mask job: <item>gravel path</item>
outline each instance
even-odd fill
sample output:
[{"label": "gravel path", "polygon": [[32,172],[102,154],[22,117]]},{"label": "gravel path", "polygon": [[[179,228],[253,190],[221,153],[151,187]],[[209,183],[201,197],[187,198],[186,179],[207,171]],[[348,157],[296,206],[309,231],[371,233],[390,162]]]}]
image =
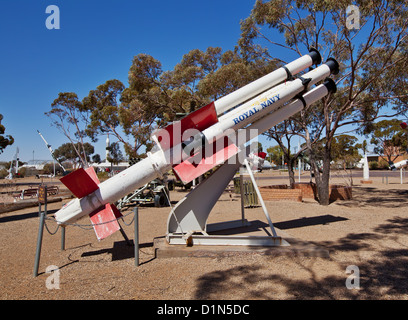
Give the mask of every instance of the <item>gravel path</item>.
[{"label": "gravel path", "polygon": [[[275,226],[294,237],[327,249],[330,253],[330,258],[310,257],[295,254],[279,255],[248,254],[224,257],[176,258],[159,259],[155,257],[153,238],[166,235],[166,224],[169,208],[142,207],[139,211],[140,219],[140,267],[134,265],[133,247],[127,246],[121,234],[117,232],[108,238],[98,242],[93,231],[71,226],[66,229],[66,251],[60,250],[60,231],[55,235],[44,232],[39,277],[33,277],[33,271],[38,229],[38,206],[0,214],[0,299],[24,300],[39,299],[125,299],[150,300],[247,299],[251,300],[280,299],[408,299],[408,282],[406,278],[408,267],[408,195],[407,184],[400,184],[398,178],[390,179],[389,184],[383,184],[381,177],[375,177],[372,184],[361,184],[359,179],[354,179],[353,200],[337,201],[329,206],[321,206],[313,200],[305,200],[301,203],[290,201],[266,202],[267,207]],[[240,219],[240,198],[225,193],[210,214],[210,222]],[[266,172],[258,174],[260,185],[287,183],[286,177]],[[266,222],[261,208],[246,209],[246,219]],[[346,282],[356,286],[358,282],[350,280],[347,269],[359,270],[359,289],[347,289]],[[183,197],[186,193],[177,190],[170,193],[173,203]],[[133,240],[133,225],[121,224],[129,238]],[[62,202],[48,204],[50,214],[61,208]],[[58,267],[57,273],[45,273],[49,265]],[[51,232],[55,230],[56,224],[51,220],[46,221]],[[128,224],[133,219],[130,214],[124,219]],[[89,224],[88,218],[82,218],[80,224]],[[341,183],[342,177],[334,177],[335,183]],[[50,281],[59,275],[59,283]],[[59,285],[59,289],[50,289],[50,285]],[[302,179],[308,181],[306,174]]]}]

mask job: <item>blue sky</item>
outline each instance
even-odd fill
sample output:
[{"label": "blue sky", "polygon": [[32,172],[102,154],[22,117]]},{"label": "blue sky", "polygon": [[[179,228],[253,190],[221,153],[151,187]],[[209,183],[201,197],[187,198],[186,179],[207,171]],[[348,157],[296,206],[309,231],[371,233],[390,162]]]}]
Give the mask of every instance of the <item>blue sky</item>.
[{"label": "blue sky", "polygon": [[[99,85],[111,79],[118,79],[127,85],[128,73],[133,57],[141,53],[149,54],[162,63],[163,70],[171,70],[181,60],[183,55],[196,48],[205,50],[209,47],[221,47],[224,51],[233,49],[240,36],[240,21],[249,16],[256,0],[155,0],[149,1],[131,0],[0,0],[1,5],[0,18],[0,112],[4,117],[2,123],[6,128],[6,133],[14,137],[15,143],[0,154],[0,161],[11,161],[18,147],[20,151],[19,157],[21,161],[38,160],[52,160],[51,155],[36,130],[41,132],[54,149],[67,142],[67,138],[55,128],[51,126],[51,120],[43,113],[51,110],[51,104],[58,96],[58,92],[76,92],[80,100]],[[46,14],[46,8],[51,5],[57,5],[60,11],[60,30],[48,30],[45,23],[50,14]],[[288,62],[296,58],[293,52],[274,46],[273,55]],[[95,152],[104,158],[106,137],[101,137],[95,145]],[[264,149],[275,144],[261,137]],[[282,35],[276,33],[275,41],[283,42]]]},{"label": "blue sky", "polygon": [[[57,129],[51,126],[50,119],[43,114],[50,110],[52,101],[57,97],[59,92],[76,92],[81,100],[92,89],[110,79],[120,79],[126,86],[128,71],[133,57],[140,53],[150,54],[161,62],[164,70],[170,70],[181,60],[182,56],[191,50],[197,48],[204,50],[210,46],[219,46],[226,50],[233,49],[240,36],[240,22],[249,15],[255,0],[208,0],[204,1],[182,0],[131,1],[95,0],[71,0],[67,1],[45,0],[2,0],[0,18],[0,112],[4,117],[2,123],[6,128],[6,133],[15,137],[15,143],[0,154],[0,161],[11,161],[18,146],[20,152],[19,157],[23,162],[34,159],[51,159],[49,152],[36,130],[39,129],[54,149],[68,141]],[[49,15],[45,12],[48,5],[57,5],[60,10],[60,30],[51,30],[46,28],[45,21]],[[104,157],[105,137],[101,137],[100,141],[95,146],[95,152]]]}]

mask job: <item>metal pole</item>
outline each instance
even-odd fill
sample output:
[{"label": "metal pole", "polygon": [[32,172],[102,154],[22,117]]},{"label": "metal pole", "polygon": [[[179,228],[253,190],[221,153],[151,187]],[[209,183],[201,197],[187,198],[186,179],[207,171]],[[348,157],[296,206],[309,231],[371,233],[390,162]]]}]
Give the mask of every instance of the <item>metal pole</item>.
[{"label": "metal pole", "polygon": [[35,258],[34,271],[34,277],[37,277],[38,275],[39,264],[41,252],[42,242],[43,236],[44,222],[46,213],[44,212],[40,212],[40,219],[38,235],[37,240],[37,245]]},{"label": "metal pole", "polygon": [[240,184],[241,202],[241,218],[243,222],[245,219],[245,213],[244,194],[244,183],[243,172],[243,168],[240,168]]},{"label": "metal pole", "polygon": [[400,171],[400,184],[403,184],[403,174],[402,170],[403,170],[401,166]]},{"label": "metal pole", "polygon": [[46,216],[47,213],[47,191],[48,193],[47,188],[47,187],[45,184],[44,189],[44,210]]},{"label": "metal pole", "polygon": [[299,168],[298,176],[298,180],[300,184],[301,181],[301,161],[299,157],[298,162],[298,170]]},{"label": "metal pole", "polygon": [[131,246],[131,242],[128,238],[125,232],[121,226],[120,225],[118,220],[119,228],[119,229],[128,246]]},{"label": "metal pole", "polygon": [[64,251],[65,249],[65,232],[66,230],[64,225],[61,225],[61,251]]},{"label": "metal pole", "polygon": [[138,222],[139,224],[138,212],[138,208],[137,205],[134,209],[134,225],[135,223],[134,230],[134,247],[135,261],[135,265],[138,266],[139,266],[139,227]]},{"label": "metal pole", "polygon": [[260,191],[257,186],[255,179],[253,175],[249,164],[246,158],[244,161],[244,163],[253,183],[253,185],[257,194],[258,198],[261,203],[263,210],[268,222],[274,237],[277,237],[277,234],[270,218],[266,207],[261,195]]}]

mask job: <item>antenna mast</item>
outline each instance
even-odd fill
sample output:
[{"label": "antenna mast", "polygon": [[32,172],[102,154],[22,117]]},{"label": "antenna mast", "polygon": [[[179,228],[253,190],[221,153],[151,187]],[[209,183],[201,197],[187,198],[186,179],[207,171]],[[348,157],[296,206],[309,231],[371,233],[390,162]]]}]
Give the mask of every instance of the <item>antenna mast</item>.
[{"label": "antenna mast", "polygon": [[56,162],[57,162],[64,172],[66,172],[65,168],[62,165],[55,156],[54,153],[54,152],[50,144],[49,145],[43,136],[40,132],[41,131],[37,130],[38,133],[41,137],[49,150],[51,154],[51,155]]}]

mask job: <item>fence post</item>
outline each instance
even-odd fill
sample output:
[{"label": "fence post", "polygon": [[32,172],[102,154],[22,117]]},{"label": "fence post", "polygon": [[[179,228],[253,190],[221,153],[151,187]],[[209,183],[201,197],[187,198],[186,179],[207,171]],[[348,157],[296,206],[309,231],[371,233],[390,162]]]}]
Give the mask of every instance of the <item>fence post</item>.
[{"label": "fence post", "polygon": [[65,249],[65,232],[66,230],[64,225],[61,225],[61,251],[64,251]]},{"label": "fence post", "polygon": [[240,169],[239,184],[240,184],[241,202],[241,220],[244,221],[245,219],[245,201],[244,196],[245,198],[244,186],[244,182],[243,171],[241,167]]},{"label": "fence post", "polygon": [[[37,243],[35,259],[34,268],[34,277],[38,277],[39,264],[41,252],[42,243],[44,226],[45,218],[47,214],[47,187],[43,185],[41,185],[38,189],[39,212],[39,219],[40,217],[39,225],[39,229],[37,239]],[[44,204],[44,211],[41,210],[41,204]]]},{"label": "fence post", "polygon": [[36,277],[38,276],[39,264],[41,252],[42,242],[43,236],[44,222],[46,213],[44,212],[40,212],[40,218],[38,235],[37,240],[37,245],[35,258],[34,271],[34,277]]},{"label": "fence post", "polygon": [[139,224],[138,212],[138,208],[137,205],[134,209],[134,225],[135,223],[134,230],[134,247],[135,261],[135,265],[138,266],[139,266],[139,227],[138,222]]}]

